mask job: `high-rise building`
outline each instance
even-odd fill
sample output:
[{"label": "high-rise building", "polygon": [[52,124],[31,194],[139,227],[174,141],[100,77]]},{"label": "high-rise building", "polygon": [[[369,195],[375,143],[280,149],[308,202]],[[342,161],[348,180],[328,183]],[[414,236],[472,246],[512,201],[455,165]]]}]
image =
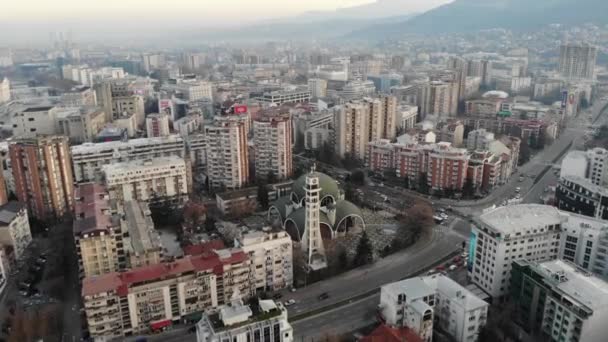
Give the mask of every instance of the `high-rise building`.
[{"label": "high-rise building", "polygon": [[51,105],[51,106],[46,105],[44,106],[36,106],[28,107],[21,111],[15,112],[12,116],[11,121],[13,129],[13,135],[19,137],[34,137],[38,135],[51,135],[57,133],[57,108]]},{"label": "high-rise building", "polygon": [[0,104],[7,102],[11,100],[10,81],[6,78],[4,78],[0,83]]},{"label": "high-rise building", "polygon": [[205,147],[207,164],[206,167],[206,176],[208,177],[210,186],[214,188],[236,189],[241,187],[249,182],[249,168],[247,134],[244,123],[239,120],[217,120],[211,125],[205,126]]},{"label": "high-rise building", "polygon": [[161,137],[170,135],[169,126],[169,116],[164,113],[160,114],[156,113],[154,114],[150,114],[146,116],[146,127],[147,137]]},{"label": "high-rise building", "polygon": [[364,101],[369,107],[368,128],[368,142],[374,141],[380,139],[387,139],[392,140],[396,138],[397,124],[397,101],[395,96],[383,95],[378,98],[370,99],[365,99]]},{"label": "high-rise building", "polygon": [[197,338],[197,342],[251,341],[257,341],[290,342],[294,341],[293,329],[287,318],[287,309],[279,302],[258,299],[257,305],[245,305],[242,299],[236,297],[231,300],[230,305],[225,305],[217,309],[204,314],[202,318],[196,325]]},{"label": "high-rise building", "polygon": [[336,113],[335,126],[336,142],[335,149],[336,155],[342,158],[348,155],[355,158],[362,159],[365,157],[369,134],[368,129],[369,106],[359,102],[349,102],[344,105],[341,110]]},{"label": "high-rise building", "polygon": [[428,162],[427,183],[432,190],[451,190],[458,191],[462,190],[466,182],[467,170],[470,157],[465,149],[451,147],[451,143],[439,142],[428,155]]},{"label": "high-rise building", "polygon": [[292,158],[293,127],[290,113],[273,112],[271,113],[265,113],[254,121],[254,135],[255,163],[256,177],[261,178],[267,178],[272,173],[277,179],[286,179],[291,177],[293,173]]},{"label": "high-rise building", "polygon": [[164,66],[166,62],[166,59],[164,55],[155,53],[147,53],[142,55],[143,67],[146,72],[150,72],[154,70]]},{"label": "high-rise building", "polygon": [[292,287],[293,281],[292,240],[286,231],[252,231],[243,234],[239,241],[239,246],[248,254],[255,269],[255,275],[256,289],[260,291],[277,291],[287,288]]},{"label": "high-rise building", "polygon": [[509,288],[512,264],[514,260],[526,259],[532,262],[540,262],[557,259],[560,247],[560,235],[562,228],[562,217],[557,209],[549,206],[534,204],[524,204],[499,207],[484,213],[479,218],[477,224],[473,227],[469,244],[468,274],[471,280],[485,292],[495,299],[500,299],[509,294]]},{"label": "high-rise building", "polygon": [[453,82],[433,81],[419,87],[417,99],[420,110],[421,119],[424,119],[427,115],[450,116],[455,116],[457,112],[458,102],[458,84]]},{"label": "high-rise building", "polygon": [[308,79],[308,86],[311,93],[311,97],[313,98],[317,98],[326,97],[327,95],[327,80],[322,79],[318,78]]},{"label": "high-rise building", "polygon": [[564,77],[570,79],[595,79],[595,68],[597,56],[597,47],[584,43],[580,44],[572,43],[565,43],[560,46],[559,73]]},{"label": "high-rise building", "polygon": [[73,204],[74,182],[71,165],[71,158],[68,139],[64,136],[40,136],[32,139],[18,139],[10,143],[9,152],[15,185],[16,195],[20,202],[26,204],[28,211],[34,218],[41,220],[62,217],[72,212]]},{"label": "high-rise building", "polygon": [[134,115],[136,123],[138,127],[143,127],[145,120],[145,114],[144,101],[142,96],[136,95],[129,96],[120,96],[112,97],[112,110],[113,120]]},{"label": "high-rise building", "polygon": [[605,318],[608,313],[608,283],[585,272],[570,263],[559,260],[540,262],[533,262],[523,259],[512,261],[511,280],[511,300],[516,306],[517,322],[522,325],[532,336],[540,340],[580,342],[589,341],[603,341],[608,333],[608,327],[605,323]]}]

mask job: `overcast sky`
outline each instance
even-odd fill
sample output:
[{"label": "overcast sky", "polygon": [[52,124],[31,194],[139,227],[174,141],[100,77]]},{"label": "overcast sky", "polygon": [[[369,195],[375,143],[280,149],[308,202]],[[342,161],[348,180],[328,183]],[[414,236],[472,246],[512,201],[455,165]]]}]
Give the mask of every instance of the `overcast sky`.
[{"label": "overcast sky", "polygon": [[[1,0],[0,20],[19,21],[49,21],[83,19],[87,17],[93,19],[100,19],[101,15],[109,19],[136,16],[143,14],[161,17],[170,15],[175,16],[195,17],[216,21],[220,18],[228,18],[249,21],[254,18],[263,19],[281,17],[298,14],[308,11],[322,11],[355,6],[375,2],[375,0]],[[398,2],[403,4],[404,11],[420,11],[428,9],[449,0],[380,0],[393,3]]]}]

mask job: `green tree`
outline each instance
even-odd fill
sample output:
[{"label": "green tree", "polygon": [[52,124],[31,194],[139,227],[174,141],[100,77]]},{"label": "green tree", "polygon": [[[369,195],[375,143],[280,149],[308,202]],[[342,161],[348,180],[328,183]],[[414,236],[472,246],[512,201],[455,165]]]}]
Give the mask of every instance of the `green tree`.
[{"label": "green tree", "polygon": [[207,216],[204,227],[205,227],[205,231],[208,233],[214,232],[216,229],[215,225],[216,223],[216,219],[212,217],[208,216]]},{"label": "green tree", "polygon": [[351,183],[346,183],[344,187],[344,189],[345,199],[353,203],[357,203],[358,201],[358,197],[356,192]]},{"label": "green tree", "polygon": [[414,205],[406,209],[403,216],[400,221],[400,223],[392,244],[394,251],[399,250],[408,246],[416,241],[422,234],[426,230],[434,225],[433,213],[433,209],[427,202],[417,201]]},{"label": "green tree", "polygon": [[362,170],[358,169],[352,172],[350,176],[350,181],[354,184],[362,186],[365,185],[365,174]]},{"label": "green tree", "polygon": [[371,242],[368,236],[366,231],[363,231],[361,237],[357,246],[355,257],[352,263],[357,267],[362,266],[372,262],[373,260],[373,250]]}]

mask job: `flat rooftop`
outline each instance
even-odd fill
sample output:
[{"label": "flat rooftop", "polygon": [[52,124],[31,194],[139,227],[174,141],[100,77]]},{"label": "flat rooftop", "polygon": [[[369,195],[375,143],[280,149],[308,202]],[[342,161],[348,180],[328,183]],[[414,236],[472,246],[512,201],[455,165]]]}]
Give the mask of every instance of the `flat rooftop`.
[{"label": "flat rooftop", "polygon": [[131,171],[135,169],[152,169],[160,167],[174,166],[185,165],[184,159],[178,156],[168,156],[164,157],[150,159],[141,159],[124,162],[103,165],[102,170],[107,173],[119,173],[124,172]]},{"label": "flat rooftop", "polygon": [[520,204],[500,207],[483,214],[479,217],[480,222],[489,228],[503,234],[513,234],[531,229],[544,227],[548,225],[554,225],[562,223],[562,218],[558,209],[552,206],[536,204]]},{"label": "flat rooftop", "polygon": [[38,106],[36,107],[29,107],[23,110],[23,112],[38,112],[47,111],[55,107],[51,106]]},{"label": "flat rooftop", "polygon": [[165,137],[157,137],[133,139],[126,141],[115,141],[95,143],[85,143],[80,145],[72,146],[71,150],[73,154],[93,154],[100,151],[107,150],[126,150],[149,147],[150,146],[176,143],[183,144],[183,140],[181,136],[177,134],[173,134]]},{"label": "flat rooftop", "polygon": [[134,252],[138,254],[153,250],[162,248],[162,244],[158,233],[154,228],[154,224],[151,218],[149,209],[147,205],[136,201],[126,201],[123,206],[125,215],[125,221],[128,227],[130,243],[125,244],[126,246],[130,246]]}]

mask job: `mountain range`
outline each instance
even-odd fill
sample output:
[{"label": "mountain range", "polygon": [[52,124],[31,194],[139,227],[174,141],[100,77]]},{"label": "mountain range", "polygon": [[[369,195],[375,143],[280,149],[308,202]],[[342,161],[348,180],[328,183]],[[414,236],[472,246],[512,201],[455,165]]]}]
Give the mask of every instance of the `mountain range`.
[{"label": "mountain range", "polygon": [[608,0],[456,0],[450,3],[438,7],[399,23],[387,23],[353,31],[348,37],[353,38],[372,39],[387,38],[406,33],[420,34],[425,33],[430,34],[456,32],[467,32],[495,28],[503,28],[518,31],[522,31],[534,29],[551,24],[577,25],[590,22],[598,24],[608,24]]}]

